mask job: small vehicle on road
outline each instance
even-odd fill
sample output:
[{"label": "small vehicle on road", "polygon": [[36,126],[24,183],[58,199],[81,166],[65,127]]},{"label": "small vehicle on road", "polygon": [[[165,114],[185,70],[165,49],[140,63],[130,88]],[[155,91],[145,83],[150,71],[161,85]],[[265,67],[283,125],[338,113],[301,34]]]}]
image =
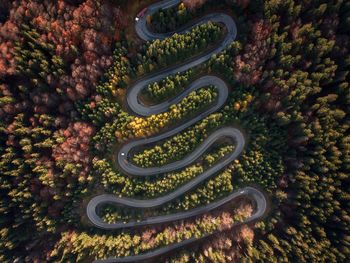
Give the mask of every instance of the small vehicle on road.
[{"label": "small vehicle on road", "polygon": [[137,15],[135,19],[137,22],[140,18],[144,17],[145,13],[147,12],[148,8],[147,7],[143,9],[137,14]]}]

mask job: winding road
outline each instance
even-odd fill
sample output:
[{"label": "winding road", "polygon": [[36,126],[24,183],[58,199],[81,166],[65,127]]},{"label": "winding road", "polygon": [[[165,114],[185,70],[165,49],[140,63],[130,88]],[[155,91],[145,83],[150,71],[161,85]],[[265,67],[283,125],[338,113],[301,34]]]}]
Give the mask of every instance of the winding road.
[{"label": "winding road", "polygon": [[[107,223],[98,216],[98,208],[105,204],[115,204],[140,209],[158,207],[181,196],[227,166],[240,155],[244,148],[246,142],[241,130],[231,127],[224,127],[217,130],[209,136],[190,154],[181,160],[158,167],[142,168],[128,161],[130,151],[135,148],[160,141],[178,133],[218,110],[224,105],[228,97],[228,88],[225,82],[216,76],[204,76],[195,81],[182,93],[177,97],[159,104],[150,106],[143,104],[139,97],[141,91],[151,83],[159,81],[169,75],[180,73],[207,61],[215,54],[219,53],[236,39],[237,31],[236,24],[229,15],[218,13],[213,13],[196,21],[193,26],[177,33],[182,34],[199,25],[210,21],[226,25],[227,33],[222,42],[214,49],[204,54],[193,58],[184,64],[164,69],[137,81],[133,86],[129,88],[126,97],[127,106],[134,115],[147,116],[167,111],[171,105],[178,103],[191,92],[200,88],[212,85],[218,90],[218,97],[213,105],[190,120],[154,137],[134,140],[122,146],[117,153],[116,159],[121,170],[127,174],[134,176],[147,177],[174,171],[188,166],[205,153],[208,148],[221,138],[230,138],[235,141],[234,151],[227,155],[219,162],[195,178],[168,194],[157,198],[144,200],[120,197],[108,194],[99,195],[91,199],[86,208],[88,218],[96,227],[107,230],[127,228],[170,222],[200,215],[213,210],[239,197],[246,197],[251,199],[256,205],[255,213],[245,221],[236,224],[246,224],[260,219],[266,213],[267,205],[265,195],[255,188],[248,187],[238,190],[223,198],[210,204],[187,211],[166,215],[151,217],[138,221]],[[135,27],[137,33],[142,40],[149,41],[170,37],[173,33],[165,34],[158,34],[147,29],[146,16],[151,15],[159,9],[166,9],[179,4],[181,0],[167,0],[158,2],[150,6],[142,17],[137,20]],[[155,257],[212,235],[213,233],[205,235],[200,238],[192,238],[142,254],[128,257],[99,260],[94,262],[132,262],[144,260]]]}]

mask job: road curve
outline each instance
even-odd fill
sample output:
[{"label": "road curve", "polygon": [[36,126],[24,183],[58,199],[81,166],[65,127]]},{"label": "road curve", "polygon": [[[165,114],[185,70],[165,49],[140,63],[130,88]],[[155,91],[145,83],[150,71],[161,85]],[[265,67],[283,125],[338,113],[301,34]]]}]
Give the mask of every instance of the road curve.
[{"label": "road curve", "polygon": [[234,191],[229,195],[221,199],[204,206],[195,208],[184,212],[180,212],[172,214],[152,217],[139,221],[130,221],[126,223],[122,222],[112,223],[108,223],[102,220],[96,213],[101,202],[110,204],[124,205],[130,207],[137,208],[140,206],[135,202],[129,203],[125,203],[125,198],[121,198],[110,194],[99,195],[91,200],[88,205],[89,217],[98,218],[94,223],[94,225],[101,229],[110,230],[143,226],[171,222],[201,215],[224,205],[239,197],[239,198],[243,197],[252,198],[256,206],[256,210],[253,216],[249,217],[246,223],[250,222],[259,218],[265,213],[266,208],[266,204],[264,196],[260,191],[252,187],[247,187]]},{"label": "road curve", "polygon": [[[143,200],[137,199],[116,197],[112,200],[109,195],[101,195],[94,198],[89,202],[87,209],[88,216],[93,223],[97,226],[101,219],[97,215],[96,210],[101,203],[113,203],[136,208],[153,208],[164,204],[182,195],[200,184],[214,174],[218,172],[235,160],[243,150],[245,141],[242,133],[238,129],[230,127],[226,127],[221,129],[220,129],[212,134],[191,154],[181,161],[172,163],[174,165],[173,169],[179,169],[185,165],[181,162],[183,161],[189,164],[196,160],[202,153],[220,137],[232,137],[236,142],[234,151],[227,155],[222,161],[211,167],[200,175],[179,187],[174,191],[166,195],[152,199]],[[162,168],[158,168],[160,170],[155,174],[163,173]],[[165,169],[167,169],[169,165],[165,165]],[[150,171],[153,175],[153,170]]]},{"label": "road curve", "polygon": [[[152,199],[144,200],[120,197],[107,194],[97,196],[91,199],[86,208],[88,218],[96,227],[107,230],[135,227],[170,222],[197,216],[215,209],[239,197],[245,196],[252,199],[256,205],[256,212],[245,221],[237,224],[245,224],[260,219],[266,211],[266,200],[264,195],[258,190],[252,187],[246,187],[232,193],[224,198],[204,206],[195,208],[188,211],[148,218],[140,221],[118,222],[109,224],[103,221],[98,215],[98,208],[105,204],[112,204],[130,207],[137,209],[151,208],[160,206],[181,196],[224,168],[239,156],[245,147],[245,139],[241,131],[232,127],[224,127],[217,130],[209,136],[190,154],[181,160],[159,167],[142,168],[128,161],[130,151],[135,148],[160,141],[176,134],[221,108],[228,98],[228,88],[225,82],[216,76],[204,76],[193,82],[183,93],[172,99],[159,104],[150,106],[143,104],[139,97],[140,93],[149,84],[161,80],[167,76],[185,71],[209,60],[214,54],[218,54],[236,38],[237,32],[236,24],[230,16],[219,13],[214,13],[197,20],[194,25],[182,31],[176,33],[182,34],[196,26],[210,21],[220,23],[225,25],[227,32],[222,42],[214,49],[204,54],[194,57],[185,64],[164,69],[141,79],[128,89],[126,96],[127,107],[136,115],[147,116],[169,110],[170,106],[179,102],[191,92],[202,87],[213,85],[218,91],[217,99],[210,108],[200,113],[192,119],[156,136],[131,141],[121,147],[117,153],[116,159],[121,170],[130,175],[143,177],[166,173],[186,167],[202,156],[204,152],[220,138],[230,138],[235,141],[235,147],[233,151],[200,175],[168,194]],[[166,9],[179,4],[182,0],[164,0],[149,6],[144,16],[136,22],[135,27],[137,33],[142,40],[149,41],[170,37],[173,33],[159,34],[150,31],[147,26],[146,17],[151,15],[159,9]],[[194,237],[144,254],[119,258],[113,258],[94,261],[98,262],[135,262],[155,257],[212,235],[213,233],[198,238]]]},{"label": "road curve", "polygon": [[[254,214],[242,222],[237,222],[232,225],[231,229],[240,225],[255,222],[263,217],[267,209],[265,196],[258,190],[252,187],[246,187],[232,193],[228,196],[218,201],[212,203],[203,207],[196,208],[186,212],[182,212],[171,215],[167,215],[158,217],[152,217],[140,222],[134,222],[130,224],[129,223],[125,224],[129,227],[134,226],[141,226],[161,223],[184,219],[208,212],[225,204],[239,197],[247,197],[256,203],[256,209]],[[103,263],[135,262],[142,261],[160,256],[170,251],[177,249],[206,238],[220,232],[221,231],[214,231],[216,232],[206,234],[198,238],[193,237],[180,242],[171,244],[167,246],[142,254],[120,258],[112,258],[93,261],[96,263]],[[122,226],[117,224],[107,224],[101,221],[100,227],[104,229],[111,229],[122,228]],[[113,203],[115,196],[109,195],[105,197]]]},{"label": "road curve", "polygon": [[[228,15],[220,13],[212,13],[196,21],[194,25],[187,29],[176,33],[183,34],[195,26],[209,22],[209,21],[224,24],[227,30],[225,37],[221,43],[214,49],[206,53],[196,57],[179,66],[169,68],[159,71],[156,73],[148,76],[136,82],[133,86],[128,89],[126,96],[128,108],[134,113],[141,116],[147,116],[160,113],[168,110],[170,106],[178,102],[190,92],[192,87],[190,86],[188,91],[175,98],[159,104],[151,106],[143,104],[139,97],[141,90],[148,86],[150,84],[165,78],[166,76],[176,74],[187,70],[208,61],[213,55],[218,54],[226,48],[231,43],[235,40],[237,33],[236,25],[233,19]],[[169,36],[169,34],[156,34],[149,30],[146,24],[145,17],[152,14],[159,8],[170,5],[163,1],[149,7],[144,17],[139,20],[136,24],[136,31],[141,38],[145,40],[163,39]],[[217,87],[227,88],[226,84],[221,80],[213,76],[206,76],[203,80],[199,79],[199,83],[195,84],[201,84],[201,87],[213,84],[217,84]],[[169,1],[174,6],[182,1]]]}]

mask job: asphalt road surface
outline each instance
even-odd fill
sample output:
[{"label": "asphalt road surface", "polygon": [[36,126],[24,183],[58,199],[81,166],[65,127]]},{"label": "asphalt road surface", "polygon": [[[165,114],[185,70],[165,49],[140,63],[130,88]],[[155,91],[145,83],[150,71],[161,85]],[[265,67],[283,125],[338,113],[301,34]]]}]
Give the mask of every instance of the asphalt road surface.
[{"label": "asphalt road surface", "polygon": [[[258,189],[251,187],[246,187],[232,193],[224,198],[204,206],[187,211],[172,214],[146,218],[140,221],[136,221],[109,223],[104,222],[98,215],[98,208],[105,204],[113,204],[140,209],[160,206],[181,196],[224,168],[239,156],[245,147],[245,138],[240,130],[232,127],[224,127],[217,130],[209,136],[190,154],[181,160],[158,167],[142,168],[128,161],[132,149],[171,137],[218,110],[224,105],[228,97],[228,88],[225,82],[216,76],[204,76],[195,81],[182,93],[177,97],[159,104],[150,106],[143,104],[139,97],[141,91],[151,83],[156,82],[170,75],[180,73],[207,61],[214,55],[219,53],[235,40],[237,33],[236,24],[230,16],[219,13],[212,13],[198,20],[191,26],[182,31],[176,32],[182,35],[194,27],[210,21],[226,25],[227,33],[222,42],[214,49],[204,54],[194,57],[185,64],[164,69],[141,79],[128,89],[126,100],[128,108],[136,115],[147,116],[167,111],[171,105],[178,103],[191,92],[200,88],[212,85],[218,90],[218,97],[214,104],[208,109],[200,113],[190,120],[158,135],[153,137],[134,140],[122,146],[117,153],[116,159],[120,168],[124,172],[133,176],[147,177],[177,170],[186,167],[202,156],[204,152],[220,138],[231,138],[235,143],[234,151],[229,154],[222,160],[195,178],[168,194],[157,198],[144,200],[120,197],[114,195],[106,194],[97,196],[90,200],[87,207],[87,215],[90,221],[98,228],[109,230],[142,226],[170,222],[200,215],[213,210],[239,197],[246,197],[251,199],[256,205],[255,213],[245,221],[235,225],[244,224],[258,220],[263,216],[267,208],[266,198]],[[135,24],[136,31],[140,38],[146,41],[151,41],[157,39],[164,39],[171,36],[174,32],[166,34],[158,34],[149,30],[146,23],[146,16],[151,15],[159,9],[166,9],[179,4],[181,0],[165,0],[149,6],[143,17],[138,18]],[[150,259],[212,235],[208,234],[199,238],[195,237],[142,254],[120,258],[113,258],[95,261],[96,262],[135,262]]]},{"label": "asphalt road surface", "polygon": [[[158,217],[150,218],[142,222],[133,222],[127,223],[127,227],[131,227],[155,224],[174,221],[191,217],[208,212],[225,204],[230,202],[239,197],[248,197],[256,203],[256,209],[254,214],[242,222],[237,222],[233,224],[231,228],[237,227],[237,226],[250,223],[257,221],[263,217],[267,209],[265,196],[258,190],[252,187],[246,187],[230,194],[230,195],[219,201],[215,202],[203,207],[196,208],[190,211],[177,213],[175,214],[162,216]],[[121,258],[111,258],[100,260],[96,260],[95,263],[109,263],[116,262],[114,263],[125,262],[141,262],[148,259],[156,258],[171,251],[185,246],[212,236],[220,231],[206,234],[199,238],[193,237],[180,242],[171,244],[167,246],[141,254],[133,256],[129,256]],[[115,229],[120,227],[118,223],[109,225],[101,221],[99,227],[105,229]],[[114,202],[116,197],[111,195],[103,195],[104,199],[109,201]]]}]

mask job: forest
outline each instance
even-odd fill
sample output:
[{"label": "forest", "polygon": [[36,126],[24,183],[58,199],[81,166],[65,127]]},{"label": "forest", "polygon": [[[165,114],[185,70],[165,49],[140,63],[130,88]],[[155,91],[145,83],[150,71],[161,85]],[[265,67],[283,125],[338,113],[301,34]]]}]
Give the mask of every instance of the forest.
[{"label": "forest", "polygon": [[164,224],[108,231],[96,228],[87,218],[86,207],[92,197],[106,193],[123,198],[152,199],[167,195],[224,160],[237,146],[234,141],[222,137],[196,160],[182,169],[152,176],[132,176],[122,171],[116,162],[116,153],[121,146],[132,141],[155,136],[193,118],[215,104],[219,96],[218,88],[210,84],[191,92],[164,112],[147,116],[138,116],[130,112],[125,101],[130,88],[139,80],[168,68],[185,64],[192,58],[213,50],[225,37],[227,30],[222,24],[210,21],[192,28],[183,34],[172,34],[163,40],[143,41],[135,34],[135,18],[142,9],[158,1],[144,0],[131,1],[109,0],[5,0],[0,2],[0,262],[91,262],[102,259],[138,255],[192,238],[209,237],[157,258],[158,262],[180,263],[191,262],[350,262],[350,98],[349,76],[350,56],[350,2],[345,0],[185,0],[173,7],[158,11],[146,18],[149,28],[158,33],[173,32],[210,13],[223,13],[232,17],[238,28],[237,38],[221,52],[205,62],[190,69],[169,75],[144,87],[138,100],[152,106],[168,101],[185,91],[192,82],[206,75],[218,76],[229,86],[229,95],[223,107],[174,135],[131,152],[129,162],[145,169],[180,161],[193,152],[214,132],[222,127],[233,126],[243,130],[247,139],[245,149],[236,160],[188,192],[159,207],[140,209],[110,205],[102,206],[98,214],[107,222],[126,222],[187,211],[215,202],[246,186],[256,186],[268,196],[270,210],[260,221],[235,226],[254,214],[255,203],[243,198],[233,203],[202,215]]}]

